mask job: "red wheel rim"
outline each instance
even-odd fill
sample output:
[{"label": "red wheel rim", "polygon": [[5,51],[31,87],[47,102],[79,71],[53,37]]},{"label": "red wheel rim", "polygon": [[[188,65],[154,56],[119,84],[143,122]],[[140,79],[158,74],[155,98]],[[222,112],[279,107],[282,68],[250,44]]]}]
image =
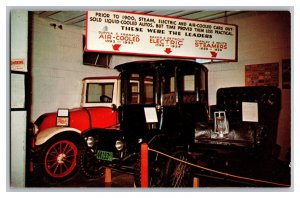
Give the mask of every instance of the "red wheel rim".
[{"label": "red wheel rim", "polygon": [[75,169],[76,165],[76,158],[78,150],[74,143],[68,140],[61,140],[52,145],[48,150],[45,156],[44,163],[46,172],[52,177],[56,178],[60,178],[64,177],[68,175]]}]

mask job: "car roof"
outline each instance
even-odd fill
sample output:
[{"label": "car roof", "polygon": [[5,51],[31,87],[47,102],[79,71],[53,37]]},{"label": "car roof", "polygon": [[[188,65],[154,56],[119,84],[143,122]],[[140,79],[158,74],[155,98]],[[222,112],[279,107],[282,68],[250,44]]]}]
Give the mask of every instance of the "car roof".
[{"label": "car roof", "polygon": [[197,62],[192,60],[172,59],[164,59],[162,60],[149,60],[139,61],[129,62],[115,66],[115,69],[119,71],[119,72],[128,71],[138,71],[148,69],[154,69],[158,67],[162,67],[162,66],[166,68],[171,68],[176,66],[183,67],[187,68],[188,67],[192,68],[197,67],[203,68],[206,72],[207,70],[207,68],[203,65]]},{"label": "car roof", "polygon": [[86,80],[103,79],[119,79],[119,76],[94,76],[90,77],[85,77],[83,80],[83,81]]}]

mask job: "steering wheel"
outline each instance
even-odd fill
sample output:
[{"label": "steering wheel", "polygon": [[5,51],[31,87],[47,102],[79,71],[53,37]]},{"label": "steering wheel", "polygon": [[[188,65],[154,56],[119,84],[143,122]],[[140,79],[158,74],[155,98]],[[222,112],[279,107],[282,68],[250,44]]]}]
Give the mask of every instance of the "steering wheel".
[{"label": "steering wheel", "polygon": [[108,96],[104,95],[101,95],[100,98],[100,102],[103,103],[108,103],[112,102],[112,98]]}]

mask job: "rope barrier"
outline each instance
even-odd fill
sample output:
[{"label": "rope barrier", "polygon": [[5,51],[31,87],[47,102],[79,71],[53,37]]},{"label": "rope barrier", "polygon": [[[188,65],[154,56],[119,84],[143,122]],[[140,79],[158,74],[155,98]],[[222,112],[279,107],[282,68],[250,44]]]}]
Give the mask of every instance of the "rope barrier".
[{"label": "rope barrier", "polygon": [[154,149],[148,148],[149,151],[155,152],[159,154],[163,155],[174,160],[176,160],[180,162],[188,164],[188,165],[208,171],[223,175],[227,176],[228,177],[238,178],[239,179],[252,181],[256,182],[270,184],[285,187],[290,187],[290,185],[278,183],[277,182],[273,182],[262,180],[256,179],[245,177],[235,175],[218,171],[211,169],[198,165],[190,163],[191,162],[184,161],[169,155],[161,152]]}]

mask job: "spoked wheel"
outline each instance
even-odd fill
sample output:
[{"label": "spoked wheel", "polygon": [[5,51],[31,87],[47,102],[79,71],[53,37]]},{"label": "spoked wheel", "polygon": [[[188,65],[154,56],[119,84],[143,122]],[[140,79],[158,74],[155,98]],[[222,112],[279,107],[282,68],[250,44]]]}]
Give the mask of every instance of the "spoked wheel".
[{"label": "spoked wheel", "polygon": [[105,168],[103,165],[102,161],[96,159],[96,154],[85,146],[81,146],[79,150],[78,156],[78,160],[79,172],[84,176],[88,178],[94,178],[92,179],[98,178],[104,175],[105,169]]},{"label": "spoked wheel", "polygon": [[78,151],[77,147],[73,141],[65,139],[61,140],[57,140],[50,141],[47,145],[42,152],[42,157],[39,164],[39,169],[43,176],[43,180],[47,183],[54,183],[63,182],[74,174],[76,170],[76,166],[77,156]]},{"label": "spoked wheel", "polygon": [[156,153],[150,153],[150,155],[149,160],[150,158],[149,165],[149,184],[147,184],[151,187],[159,187],[163,185],[165,173],[164,168],[165,170],[166,158]]},{"label": "spoked wheel", "polygon": [[168,187],[192,187],[192,179],[191,171],[192,167],[189,165],[183,162],[182,161],[190,162],[192,160],[191,159],[186,152],[178,152],[173,155],[173,156],[181,161],[178,161],[173,159],[169,159],[166,166],[166,181],[165,186]]},{"label": "spoked wheel", "polygon": [[[166,159],[162,156],[156,153],[149,153],[148,168],[148,187],[159,187],[163,186],[164,180]],[[139,154],[135,168],[135,177],[134,175],[135,184],[137,187],[141,187],[141,161],[140,156]]]}]

